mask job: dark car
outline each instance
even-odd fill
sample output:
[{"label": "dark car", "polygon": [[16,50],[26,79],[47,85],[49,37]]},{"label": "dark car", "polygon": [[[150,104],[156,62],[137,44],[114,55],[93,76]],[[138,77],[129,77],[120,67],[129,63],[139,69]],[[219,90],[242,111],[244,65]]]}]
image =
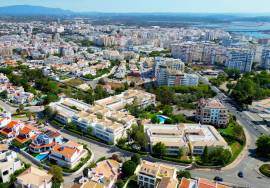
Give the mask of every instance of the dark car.
[{"label": "dark car", "polygon": [[243,172],[241,171],[238,172],[238,177],[243,178],[244,176]]},{"label": "dark car", "polygon": [[218,176],[215,176],[214,179],[214,181],[217,181],[222,182],[223,180],[224,179]]}]

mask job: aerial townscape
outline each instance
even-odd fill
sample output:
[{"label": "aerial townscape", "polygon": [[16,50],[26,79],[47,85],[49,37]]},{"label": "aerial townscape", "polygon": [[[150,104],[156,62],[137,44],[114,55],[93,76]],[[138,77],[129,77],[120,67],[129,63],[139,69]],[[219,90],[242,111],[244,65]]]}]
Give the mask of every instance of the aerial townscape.
[{"label": "aerial townscape", "polygon": [[[219,14],[223,9],[218,8],[214,13],[204,5],[197,6],[212,13],[201,13],[196,9],[192,9],[194,13],[174,13],[190,9],[175,9],[174,5],[180,7],[181,3],[174,0],[175,4],[169,5],[163,0],[151,1],[151,6],[144,1],[127,0],[122,4],[118,1],[69,1],[59,0],[60,4],[45,0],[23,5],[18,1],[0,3],[0,188],[249,188],[270,188],[270,14],[234,14],[239,8],[239,12],[249,11],[251,7],[258,8],[255,1],[240,5],[224,4],[224,11],[229,13]],[[92,7],[104,7],[97,11]],[[209,4],[209,0],[201,0]],[[221,3],[225,0],[216,0]]]}]

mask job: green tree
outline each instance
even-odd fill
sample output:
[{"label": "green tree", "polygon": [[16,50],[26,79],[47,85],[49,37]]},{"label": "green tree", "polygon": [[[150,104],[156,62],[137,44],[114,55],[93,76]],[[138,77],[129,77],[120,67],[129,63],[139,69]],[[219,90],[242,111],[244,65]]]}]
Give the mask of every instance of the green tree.
[{"label": "green tree", "polygon": [[139,154],[133,154],[131,158],[131,162],[132,161],[136,164],[138,165],[140,163],[141,157]]},{"label": "green tree", "polygon": [[204,162],[208,162],[208,154],[209,156],[208,150],[208,146],[205,146],[204,149],[203,153],[201,157]]},{"label": "green tree", "polygon": [[156,143],[152,148],[152,151],[154,155],[158,157],[162,157],[162,156],[166,155],[167,150],[165,144],[161,142]]},{"label": "green tree", "polygon": [[133,175],[135,170],[136,170],[137,165],[136,164],[136,163],[130,160],[127,160],[129,161],[124,162],[122,166],[122,171],[125,177],[129,177]]},{"label": "green tree", "polygon": [[87,135],[91,136],[93,132],[93,128],[89,126],[87,128],[87,133],[86,131]]},{"label": "green tree", "polygon": [[144,150],[145,147],[147,142],[144,131],[144,127],[143,126],[133,125],[132,126],[130,130],[128,130],[128,134],[129,138],[131,138],[135,143],[136,144],[140,145]]},{"label": "green tree", "polygon": [[157,124],[158,122],[159,124],[159,119],[155,114],[151,119],[151,123]]},{"label": "green tree", "polygon": [[24,109],[24,105],[22,104],[20,104],[18,110],[19,108],[19,112],[22,112]]},{"label": "green tree", "polygon": [[178,157],[180,158],[184,156],[185,154],[185,149],[183,148],[179,148],[178,153]]},{"label": "green tree", "polygon": [[5,90],[0,93],[0,98],[5,99],[9,98],[8,97],[8,93],[7,90]]},{"label": "green tree", "polygon": [[182,177],[183,178],[184,177],[189,179],[190,177],[191,179],[191,173],[188,171],[184,170],[181,170],[177,171],[177,177],[180,181]]},{"label": "green tree", "polygon": [[53,175],[53,181],[56,182],[62,182],[64,181],[63,176],[62,168],[56,165],[52,165],[49,171],[49,173]]},{"label": "green tree", "polygon": [[257,148],[256,149],[256,153],[260,156],[261,156],[265,157],[270,158],[270,136],[268,135],[264,135],[260,136],[257,140],[256,143]]},{"label": "green tree", "polygon": [[117,180],[117,182],[115,184],[117,188],[123,188],[125,184],[124,181],[120,179],[121,180]]}]

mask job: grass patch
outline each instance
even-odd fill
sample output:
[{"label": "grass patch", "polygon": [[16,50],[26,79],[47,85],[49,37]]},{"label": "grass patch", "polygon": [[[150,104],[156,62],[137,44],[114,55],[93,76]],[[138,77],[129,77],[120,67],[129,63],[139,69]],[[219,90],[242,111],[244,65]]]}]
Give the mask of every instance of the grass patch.
[{"label": "grass patch", "polygon": [[230,144],[229,145],[231,148],[232,153],[231,162],[232,162],[236,159],[243,149],[244,147],[244,145],[242,145],[238,142],[237,141],[233,142]]},{"label": "grass patch", "polygon": [[70,86],[75,87],[84,83],[82,80],[78,79],[73,79],[66,81],[65,84]]}]

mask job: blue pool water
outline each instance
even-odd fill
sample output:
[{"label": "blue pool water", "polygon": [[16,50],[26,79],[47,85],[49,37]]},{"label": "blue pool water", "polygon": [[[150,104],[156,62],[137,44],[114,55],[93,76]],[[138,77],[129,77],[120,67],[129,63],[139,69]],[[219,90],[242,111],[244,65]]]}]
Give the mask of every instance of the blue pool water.
[{"label": "blue pool water", "polygon": [[44,160],[48,155],[49,154],[40,154],[35,157],[35,158],[40,161]]},{"label": "blue pool water", "polygon": [[158,119],[159,117],[159,122],[160,124],[164,124],[167,118],[168,119],[167,117],[161,115],[157,115]]}]

